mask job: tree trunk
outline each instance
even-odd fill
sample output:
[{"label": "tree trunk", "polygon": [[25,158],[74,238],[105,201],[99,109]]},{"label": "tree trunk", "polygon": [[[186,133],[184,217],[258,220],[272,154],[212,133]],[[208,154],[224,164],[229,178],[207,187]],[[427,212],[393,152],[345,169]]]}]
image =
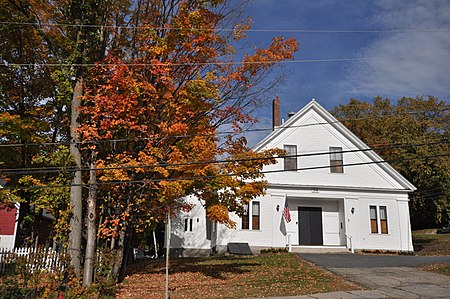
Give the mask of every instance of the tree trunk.
[{"label": "tree trunk", "polygon": [[115,261],[113,268],[113,276],[117,282],[118,280],[119,282],[119,272],[121,268],[124,255],[125,232],[125,229],[122,229],[119,233],[119,237],[117,253]]},{"label": "tree trunk", "polygon": [[96,165],[95,149],[94,148],[90,165],[90,176],[89,191],[87,205],[87,213],[86,217],[87,231],[87,242],[86,246],[84,266],[83,281],[83,286],[91,286],[93,279],[93,275],[95,255],[96,233],[96,206],[97,190]]},{"label": "tree trunk", "polygon": [[124,245],[122,250],[123,252],[122,261],[120,269],[118,276],[118,282],[122,282],[125,278],[126,274],[126,270],[127,266],[132,258],[134,257],[130,256],[131,248],[132,233],[132,229],[131,225],[128,224],[126,227],[125,234]]},{"label": "tree trunk", "polygon": [[82,229],[82,175],[80,170],[82,165],[81,162],[81,155],[78,147],[79,137],[76,131],[78,126],[79,108],[80,108],[83,85],[82,77],[76,83],[71,104],[70,142],[71,140],[70,148],[70,152],[74,159],[78,170],[75,173],[73,180],[73,185],[70,190],[70,203],[72,212],[72,216],[70,220],[69,246],[69,251],[71,259],[71,264],[74,268],[76,275],[79,276],[81,267],[81,258],[80,256]]}]

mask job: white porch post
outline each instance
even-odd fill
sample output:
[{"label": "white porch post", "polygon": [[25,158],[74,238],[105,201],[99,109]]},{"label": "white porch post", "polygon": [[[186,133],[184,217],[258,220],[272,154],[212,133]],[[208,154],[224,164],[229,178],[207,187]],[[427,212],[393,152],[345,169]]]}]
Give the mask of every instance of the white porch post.
[{"label": "white porch post", "polygon": [[290,234],[289,234],[287,234],[288,242],[288,251],[291,252],[292,252],[291,236]]}]

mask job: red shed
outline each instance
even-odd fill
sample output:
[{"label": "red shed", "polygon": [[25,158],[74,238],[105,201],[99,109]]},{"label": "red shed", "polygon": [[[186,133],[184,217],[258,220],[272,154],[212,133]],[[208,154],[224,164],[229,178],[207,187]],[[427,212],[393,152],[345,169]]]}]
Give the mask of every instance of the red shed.
[{"label": "red shed", "polygon": [[17,203],[13,208],[9,208],[3,207],[0,208],[0,248],[7,248],[12,249],[14,246],[15,238],[17,227],[17,219],[19,210],[19,206]]}]

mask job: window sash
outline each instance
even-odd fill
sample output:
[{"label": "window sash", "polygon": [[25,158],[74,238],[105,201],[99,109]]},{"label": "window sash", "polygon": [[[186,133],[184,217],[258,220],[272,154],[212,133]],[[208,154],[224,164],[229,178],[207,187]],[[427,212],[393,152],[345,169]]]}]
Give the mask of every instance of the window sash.
[{"label": "window sash", "polygon": [[241,218],[242,218],[242,229],[249,229],[249,213],[248,204],[245,204],[244,206],[243,204],[244,212]]},{"label": "window sash", "polygon": [[371,233],[375,233],[374,234],[378,233],[378,229],[377,220],[371,220]]},{"label": "window sash", "polygon": [[258,202],[253,202],[252,205],[252,230],[259,230],[260,228],[260,203]]},{"label": "window sash", "polygon": [[286,151],[286,155],[289,156],[295,156],[293,157],[284,157],[284,170],[292,171],[297,170],[297,157],[294,155],[297,155],[297,146],[295,145],[284,145],[284,150]]},{"label": "window sash", "polygon": [[260,202],[252,202],[251,205],[251,211],[249,205],[250,204],[247,204],[243,205],[244,211],[243,215],[241,217],[241,229],[246,230],[260,230]]},{"label": "window sash", "polygon": [[380,219],[381,233],[384,234],[388,234],[388,230],[387,215],[387,210],[386,206],[381,206],[379,207],[380,215]]},{"label": "window sash", "polygon": [[330,167],[331,173],[343,173],[343,161],[341,160],[330,160]]},{"label": "window sash", "polygon": [[371,233],[378,233],[378,223],[377,214],[377,210],[376,206],[370,206],[370,219],[371,229]]},{"label": "window sash", "polygon": [[259,202],[253,202],[252,205],[252,214],[255,215],[259,216],[260,214],[260,206]]},{"label": "window sash", "polygon": [[[370,217],[371,233],[375,233],[388,234],[388,228],[387,211],[387,207],[385,206],[371,206],[369,207],[370,211]],[[379,218],[379,223],[378,221]]]}]

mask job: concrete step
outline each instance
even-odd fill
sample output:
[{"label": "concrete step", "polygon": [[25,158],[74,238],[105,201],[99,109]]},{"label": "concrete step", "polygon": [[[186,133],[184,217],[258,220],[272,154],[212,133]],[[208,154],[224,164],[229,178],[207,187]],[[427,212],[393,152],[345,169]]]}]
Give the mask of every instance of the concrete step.
[{"label": "concrete step", "polygon": [[344,246],[292,246],[292,248],[291,252],[298,253],[350,253],[350,250]]}]

